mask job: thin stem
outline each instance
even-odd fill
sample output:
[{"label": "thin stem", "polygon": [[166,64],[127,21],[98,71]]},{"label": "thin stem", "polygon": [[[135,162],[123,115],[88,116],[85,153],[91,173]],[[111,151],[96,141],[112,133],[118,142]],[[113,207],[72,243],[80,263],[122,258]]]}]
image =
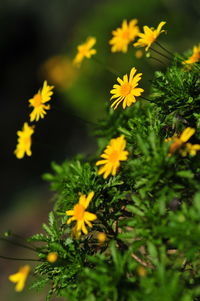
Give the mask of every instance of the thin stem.
[{"label": "thin stem", "polygon": [[164,66],[166,65],[160,60],[152,56],[149,56],[149,58],[151,58],[157,61],[163,65]]},{"label": "thin stem", "polygon": [[149,100],[149,99],[142,96],[138,96],[141,98],[143,98],[143,99],[148,101],[151,102],[151,100]]},{"label": "thin stem", "polygon": [[158,51],[151,47],[148,49],[151,49],[153,51],[166,58],[169,60],[170,60],[172,59],[162,53]]},{"label": "thin stem", "polygon": [[1,255],[0,254],[0,258],[8,260],[12,260],[23,261],[44,261],[40,259],[30,259],[26,258],[28,259],[22,258],[9,257]]},{"label": "thin stem", "polygon": [[98,59],[94,57],[92,57],[93,60],[101,66],[105,68],[104,69],[108,71],[118,77],[119,76],[119,72],[118,72],[111,67],[110,66],[106,66],[103,62]]},{"label": "thin stem", "polygon": [[5,241],[17,246],[31,250],[35,252],[37,252],[36,248],[33,248],[29,246],[16,242],[5,238],[0,237],[0,240]]},{"label": "thin stem", "polygon": [[173,57],[174,57],[174,54],[172,53],[164,47],[157,41],[154,42],[162,49],[167,52],[167,53]]},{"label": "thin stem", "polygon": [[148,261],[148,262],[143,261],[143,260],[136,255],[137,254],[132,253],[131,256],[131,257],[137,261],[139,263],[145,267],[151,268],[154,269],[155,268],[152,264],[152,263]]},{"label": "thin stem", "polygon": [[[11,237],[14,237],[23,241],[27,242],[26,238],[23,237],[17,234],[13,233],[12,232]],[[28,242],[31,247],[35,248],[35,247],[32,243]]]}]

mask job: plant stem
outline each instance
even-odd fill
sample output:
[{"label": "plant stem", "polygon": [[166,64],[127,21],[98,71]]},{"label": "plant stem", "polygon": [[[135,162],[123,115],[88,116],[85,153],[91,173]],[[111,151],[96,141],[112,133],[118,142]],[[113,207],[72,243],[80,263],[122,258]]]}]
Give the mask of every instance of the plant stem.
[{"label": "plant stem", "polygon": [[131,257],[137,261],[137,262],[146,267],[151,268],[155,268],[150,262],[146,262],[139,258],[136,254],[132,253],[131,256]]},{"label": "plant stem", "polygon": [[162,61],[152,56],[148,57],[151,58],[157,61],[163,65],[164,66],[166,66]]},{"label": "plant stem", "polygon": [[0,240],[5,241],[14,245],[24,248],[31,250],[35,252],[37,252],[36,248],[33,248],[29,246],[16,242],[5,238],[0,237]]},{"label": "plant stem", "polygon": [[169,60],[171,60],[171,58],[158,51],[151,47],[148,49],[150,49],[160,55],[168,59]]},{"label": "plant stem", "polygon": [[19,258],[9,257],[1,255],[0,254],[0,258],[8,260],[12,260],[23,261],[44,261],[40,259],[30,259],[26,258],[28,259],[23,258]]},{"label": "plant stem", "polygon": [[92,59],[106,70],[113,74],[114,75],[118,77],[119,76],[119,72],[118,72],[111,67],[110,66],[106,66],[103,62],[98,59],[94,57],[92,57]]},{"label": "plant stem", "polygon": [[167,53],[173,57],[174,57],[174,54],[172,53],[164,47],[157,41],[154,42],[162,49],[167,52]]}]

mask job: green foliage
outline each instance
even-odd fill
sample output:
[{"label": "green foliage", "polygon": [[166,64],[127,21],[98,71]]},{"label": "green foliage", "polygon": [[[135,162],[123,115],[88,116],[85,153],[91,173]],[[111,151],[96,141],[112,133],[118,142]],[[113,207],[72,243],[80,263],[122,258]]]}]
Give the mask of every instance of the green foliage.
[{"label": "green foliage", "polygon": [[[44,233],[34,235],[29,241],[40,243],[37,249],[41,263],[35,267],[35,275],[39,278],[31,287],[40,288],[47,283],[51,285],[48,298],[54,295],[63,296],[68,300],[99,301],[148,301],[165,300],[195,301],[200,300],[200,192],[199,184],[200,178],[200,154],[181,156],[180,149],[185,146],[185,141],[172,153],[171,147],[173,140],[167,142],[165,138],[172,137],[175,132],[179,136],[186,127],[194,127],[197,132],[190,138],[190,143],[199,143],[200,106],[199,69],[198,63],[189,69],[185,69],[177,56],[165,72],[156,72],[152,84],[152,90],[149,101],[138,101],[129,108],[114,110],[107,108],[107,116],[94,130],[99,148],[91,158],[78,157],[60,165],[52,163],[52,174],[45,174],[43,178],[50,182],[51,188],[55,192],[53,212],[49,213],[49,224],[43,224]],[[99,176],[95,164],[110,140],[123,134],[127,142],[128,160],[121,163],[116,176],[109,176],[106,180]],[[94,196],[87,210],[97,215],[97,219],[92,222],[93,226],[86,235],[82,234],[79,238],[72,235],[73,224],[66,224],[69,219],[65,210],[72,210],[78,202],[80,193],[87,195],[93,190]],[[58,252],[58,260],[52,264],[46,260],[48,252]],[[105,232],[107,239],[103,242],[98,242],[98,232]]]}]

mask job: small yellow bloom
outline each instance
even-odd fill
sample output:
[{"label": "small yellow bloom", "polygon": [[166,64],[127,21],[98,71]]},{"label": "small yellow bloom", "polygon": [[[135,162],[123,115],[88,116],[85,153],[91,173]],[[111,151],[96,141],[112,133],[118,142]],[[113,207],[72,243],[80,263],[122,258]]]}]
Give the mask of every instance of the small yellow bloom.
[{"label": "small yellow bloom", "polygon": [[147,271],[143,266],[139,266],[137,269],[137,272],[140,277],[145,277],[147,275]]},{"label": "small yellow bloom", "polygon": [[105,233],[103,232],[99,232],[97,235],[98,242],[101,244],[104,243],[107,238]]},{"label": "small yellow bloom", "polygon": [[144,54],[142,50],[137,50],[135,53],[135,57],[138,59],[142,58],[142,57]]},{"label": "small yellow bloom", "polygon": [[17,131],[18,139],[18,143],[14,152],[14,153],[18,159],[22,159],[24,157],[25,153],[29,156],[33,155],[32,154],[31,149],[32,140],[31,137],[34,132],[33,127],[34,126],[29,126],[27,122],[25,122],[23,126],[23,127],[22,131]]},{"label": "small yellow bloom", "polygon": [[186,148],[180,151],[182,156],[184,157],[188,154],[192,156],[195,156],[198,150],[199,152],[200,148],[200,145],[198,144],[196,144],[186,143],[185,147]]},{"label": "small yellow bloom", "polygon": [[53,56],[48,59],[42,64],[41,69],[43,76],[58,88],[64,89],[68,89],[73,83],[77,75],[77,70],[70,59],[66,56]]},{"label": "small yellow bloom", "polygon": [[13,274],[9,276],[9,280],[14,283],[16,283],[15,290],[15,291],[20,292],[24,289],[25,283],[27,278],[30,271],[30,266],[28,265],[24,265],[26,266],[22,266],[17,273]]},{"label": "small yellow bloom", "polygon": [[191,137],[195,132],[195,129],[188,127],[187,128],[186,127],[182,133],[181,133],[180,137],[176,136],[178,135],[176,134],[172,137],[166,139],[165,141],[170,142],[170,141],[174,142],[170,145],[169,153],[171,154],[182,147]]},{"label": "small yellow bloom", "polygon": [[67,222],[67,224],[69,224],[73,221],[76,221],[76,224],[74,228],[73,227],[73,232],[77,238],[79,238],[81,233],[81,231],[85,234],[89,233],[88,232],[85,223],[90,227],[92,227],[91,221],[93,221],[97,219],[97,216],[94,214],[87,211],[85,211],[89,205],[89,204],[92,199],[94,195],[94,192],[90,192],[86,198],[86,195],[81,194],[80,199],[79,197],[79,202],[74,206],[73,210],[67,210],[66,213],[68,216],[72,216]]},{"label": "small yellow bloom", "polygon": [[188,58],[188,59],[183,62],[183,64],[193,64],[199,61],[200,59],[200,44],[198,45],[193,47],[193,52],[192,56]]},{"label": "small yellow bloom", "polygon": [[80,64],[83,60],[85,58],[90,58],[91,56],[96,54],[96,50],[91,48],[95,45],[96,41],[96,38],[92,37],[88,37],[85,43],[82,44],[77,47],[78,52],[76,56],[73,61],[74,64],[78,66],[80,66]]},{"label": "small yellow bloom", "polygon": [[145,91],[141,88],[138,88],[138,83],[141,79],[142,73],[134,74],[138,71],[133,67],[130,72],[129,79],[127,74],[123,76],[123,80],[118,77],[117,80],[119,84],[115,84],[110,92],[111,94],[115,94],[111,97],[111,100],[115,98],[118,98],[112,103],[111,107],[114,107],[114,111],[116,109],[121,102],[123,102],[122,106],[124,110],[128,105],[128,107],[132,105],[132,104],[136,102],[136,96],[140,96],[143,91]]},{"label": "small yellow bloom", "polygon": [[30,99],[29,100],[30,105],[29,106],[34,108],[30,115],[30,120],[31,122],[35,120],[36,121],[40,120],[38,119],[40,118],[44,118],[44,116],[46,113],[45,109],[46,110],[48,110],[50,109],[50,105],[45,105],[46,102],[50,101],[51,97],[53,93],[51,90],[55,87],[53,86],[49,86],[46,81],[45,80],[42,89],[38,91],[38,93],[34,95],[34,97]]},{"label": "small yellow bloom", "polygon": [[140,37],[137,42],[132,45],[135,47],[144,47],[146,46],[145,50],[148,51],[149,47],[151,46],[161,33],[165,31],[166,30],[162,30],[161,31],[162,27],[167,23],[162,21],[163,22],[160,22],[157,28],[158,29],[150,28],[147,26],[145,26],[143,27],[144,33],[138,33],[139,38]]},{"label": "small yellow bloom", "polygon": [[125,53],[127,52],[129,43],[133,41],[138,34],[139,32],[139,27],[136,25],[138,21],[136,20],[138,19],[132,19],[128,24],[126,19],[122,22],[122,26],[119,28],[118,28],[112,32],[113,36],[113,37],[109,42],[110,45],[112,45],[111,52],[121,52]]},{"label": "small yellow bloom", "polygon": [[105,180],[111,173],[114,177],[116,175],[117,169],[118,169],[120,165],[120,161],[124,161],[127,160],[128,153],[129,152],[124,150],[126,146],[126,141],[123,135],[122,136],[110,140],[110,142],[104,151],[104,153],[100,157],[104,159],[96,162],[96,165],[104,165],[99,169],[98,173],[99,175],[104,174],[103,177]]},{"label": "small yellow bloom", "polygon": [[48,252],[47,258],[48,262],[53,263],[57,261],[58,257],[58,253],[56,252],[50,252],[49,254]]}]

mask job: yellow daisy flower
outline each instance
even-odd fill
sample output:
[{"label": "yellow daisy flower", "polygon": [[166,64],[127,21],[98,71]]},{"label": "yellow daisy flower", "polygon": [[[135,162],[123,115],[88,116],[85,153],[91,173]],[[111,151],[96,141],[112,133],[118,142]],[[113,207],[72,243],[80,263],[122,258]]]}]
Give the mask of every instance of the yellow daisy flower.
[{"label": "yellow daisy flower", "polygon": [[118,169],[120,165],[120,161],[124,161],[127,160],[128,153],[129,152],[124,150],[126,146],[126,141],[123,135],[122,136],[110,140],[110,142],[104,151],[104,152],[100,157],[104,159],[96,162],[96,166],[103,165],[99,170],[98,173],[99,175],[104,174],[103,177],[105,180],[111,173],[114,177],[116,175],[117,169]]},{"label": "yellow daisy flower", "polygon": [[171,154],[180,148],[190,139],[193,134],[194,136],[195,130],[194,128],[186,127],[183,132],[181,134],[179,138],[176,133],[173,137],[168,138],[164,141],[168,142],[172,142],[170,141],[174,142],[170,145],[169,152]]},{"label": "yellow daisy flower", "polygon": [[49,86],[45,80],[42,89],[38,91],[38,93],[34,95],[34,97],[29,100],[30,105],[29,106],[34,108],[30,115],[30,120],[31,122],[35,120],[36,121],[40,120],[38,119],[40,118],[44,118],[44,116],[46,113],[45,109],[46,110],[48,110],[50,109],[50,105],[45,105],[46,102],[50,101],[51,97],[53,93],[51,90],[55,87],[53,86]]},{"label": "yellow daisy flower", "polygon": [[96,50],[91,48],[95,45],[96,41],[96,38],[92,37],[88,37],[85,43],[82,44],[77,47],[78,52],[73,61],[74,64],[78,66],[80,66],[80,64],[83,60],[85,58],[90,58],[91,56],[96,54]]},{"label": "yellow daisy flower", "polygon": [[183,62],[183,64],[192,64],[198,62],[200,59],[200,44],[198,45],[193,47],[193,52],[192,56],[188,58],[188,59]]},{"label": "yellow daisy flower", "polygon": [[17,273],[13,274],[9,276],[9,280],[14,283],[16,283],[15,290],[15,291],[20,292],[24,289],[25,283],[27,278],[30,271],[30,266],[28,265],[24,265],[26,266],[22,266]]},{"label": "yellow daisy flower", "polygon": [[29,156],[33,155],[32,154],[31,149],[32,140],[31,137],[34,132],[33,127],[34,126],[29,126],[27,122],[25,122],[23,126],[23,127],[22,131],[17,131],[18,139],[18,143],[14,152],[14,153],[18,159],[22,159],[24,157],[25,153]]},{"label": "yellow daisy flower", "polygon": [[128,24],[127,20],[125,20],[122,22],[122,26],[119,28],[118,28],[112,32],[113,36],[113,37],[109,42],[110,45],[112,45],[111,50],[111,52],[118,52],[123,51],[121,52],[125,53],[127,52],[129,43],[133,41],[135,39],[139,32],[139,27],[136,25],[138,21],[136,20],[138,19],[132,19]]},{"label": "yellow daisy flower", "polygon": [[91,221],[93,221],[98,218],[97,217],[96,215],[87,211],[85,211],[89,205],[89,204],[92,199],[94,195],[94,192],[90,192],[86,198],[86,195],[81,194],[79,200],[79,202],[74,206],[73,210],[67,210],[66,213],[68,216],[72,216],[67,222],[67,224],[69,224],[73,221],[76,221],[76,224],[74,228],[73,227],[73,231],[77,238],[78,237],[79,237],[81,233],[81,231],[85,234],[89,233],[88,232],[85,223],[90,227],[92,227]]},{"label": "yellow daisy flower", "polygon": [[118,77],[117,80],[119,84],[115,84],[110,92],[111,94],[115,94],[111,97],[111,100],[115,98],[118,98],[112,103],[111,107],[114,107],[114,111],[118,106],[120,104],[123,100],[123,102],[122,106],[124,110],[128,105],[128,107],[134,103],[136,102],[136,96],[140,96],[141,94],[144,90],[141,88],[137,88],[137,87],[142,75],[142,73],[138,73],[137,75],[134,74],[138,71],[133,67],[130,72],[129,79],[127,74],[123,76],[123,80]]},{"label": "yellow daisy flower", "polygon": [[158,37],[161,33],[165,31],[166,30],[162,30],[161,31],[162,27],[167,23],[162,21],[163,22],[160,22],[157,28],[158,29],[150,28],[147,26],[145,26],[143,27],[144,33],[138,33],[139,39],[136,43],[133,44],[134,47],[144,47],[146,46],[145,50],[148,51],[149,48],[152,44]]}]

